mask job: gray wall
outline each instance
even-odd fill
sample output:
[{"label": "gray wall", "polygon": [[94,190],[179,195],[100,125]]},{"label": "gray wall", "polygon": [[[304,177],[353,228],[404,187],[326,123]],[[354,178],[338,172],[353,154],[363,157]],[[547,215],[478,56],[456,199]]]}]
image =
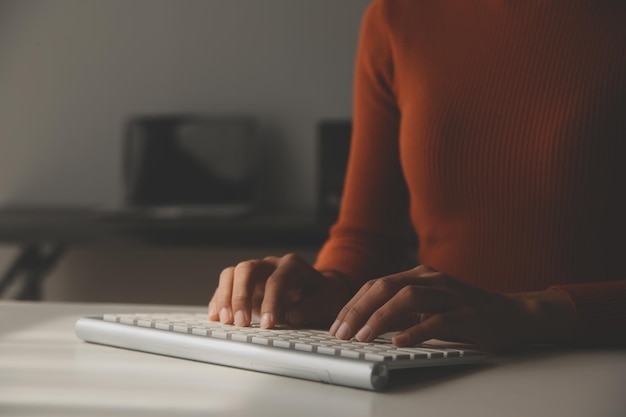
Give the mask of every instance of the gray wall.
[{"label": "gray wall", "polygon": [[26,203],[112,205],[120,201],[120,138],[123,121],[131,114],[179,112],[203,112],[213,114],[247,114],[258,118],[267,165],[264,190],[271,203],[308,206],[315,203],[315,125],[320,119],[350,117],[353,64],[360,20],[368,0],[0,0],[0,203]]},{"label": "gray wall", "polygon": [[[318,120],[351,117],[352,73],[360,20],[368,0],[0,0],[0,204],[115,205],[121,200],[120,159],[121,130],[124,120],[131,114],[186,112],[251,115],[259,119],[266,163],[264,189],[267,200],[278,205],[314,206],[315,202],[315,130]],[[47,300],[130,301],[177,303],[202,303],[208,298],[220,269],[239,260],[270,254],[279,255],[290,248],[248,248],[215,250],[153,247],[114,247],[80,248],[67,254],[45,286]],[[5,267],[14,252],[6,246],[0,248],[0,267]],[[312,260],[315,251],[303,254]]]}]

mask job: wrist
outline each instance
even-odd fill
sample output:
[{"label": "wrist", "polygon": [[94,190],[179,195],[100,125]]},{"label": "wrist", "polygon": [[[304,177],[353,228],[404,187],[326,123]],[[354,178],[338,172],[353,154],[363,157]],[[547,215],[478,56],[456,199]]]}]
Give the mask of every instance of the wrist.
[{"label": "wrist", "polygon": [[576,341],[579,325],[578,314],[568,295],[557,290],[551,289],[548,290],[510,295],[518,301],[522,309],[522,313],[528,324],[526,338],[528,344],[570,345]]}]

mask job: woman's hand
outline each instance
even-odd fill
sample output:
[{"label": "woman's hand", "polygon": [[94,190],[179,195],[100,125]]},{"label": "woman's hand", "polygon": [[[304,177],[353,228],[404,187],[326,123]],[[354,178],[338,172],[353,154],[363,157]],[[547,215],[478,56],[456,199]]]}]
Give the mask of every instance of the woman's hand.
[{"label": "woman's hand", "polygon": [[208,306],[210,320],[241,326],[248,326],[254,313],[261,318],[261,328],[271,328],[278,323],[285,323],[296,326],[307,324],[329,324],[353,293],[348,281],[337,273],[320,273],[298,255],[289,254],[282,257],[267,257],[261,260],[249,260],[223,270],[220,276],[219,284]]},{"label": "woman's hand", "polygon": [[487,292],[424,266],[420,266],[414,269],[367,282],[340,312],[329,332],[341,339],[348,339],[354,336],[360,341],[370,341],[380,334],[391,330],[403,330],[394,336],[393,343],[399,346],[415,345],[431,339],[474,343],[484,349],[492,351],[503,351],[534,343],[570,343],[575,335],[577,323],[576,313],[566,295],[553,290],[531,293],[506,295]]}]

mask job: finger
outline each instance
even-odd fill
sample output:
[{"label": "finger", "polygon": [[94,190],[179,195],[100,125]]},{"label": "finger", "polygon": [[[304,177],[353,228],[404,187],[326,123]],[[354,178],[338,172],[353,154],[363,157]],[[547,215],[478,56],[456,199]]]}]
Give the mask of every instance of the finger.
[{"label": "finger", "polygon": [[370,280],[364,284],[350,300],[345,305],[340,311],[337,316],[336,319],[329,329],[329,333],[334,336],[343,322],[345,318],[348,313],[353,307],[371,288],[374,284],[376,280]]},{"label": "finger", "polygon": [[403,283],[401,277],[387,276],[367,283],[347,305],[342,310],[338,318],[340,324],[335,328],[335,324],[331,330],[335,330],[334,334],[337,338],[346,340],[354,336],[356,332],[374,312],[394,296]]},{"label": "finger", "polygon": [[216,298],[217,290],[216,290],[213,295],[208,305],[208,320],[213,321],[215,321],[219,320],[219,316],[218,311],[216,305]]},{"label": "finger", "polygon": [[[442,311],[450,308],[450,295],[445,292],[434,291],[431,299],[426,295],[431,288],[421,284],[432,284],[432,280],[414,276],[415,271],[408,271],[404,273],[384,277],[374,281],[367,290],[351,301],[345,310],[341,323],[336,329],[335,336],[341,339],[348,339],[354,336],[363,327],[367,320],[376,313],[374,321],[379,323],[380,328],[387,327],[400,316],[388,308],[379,310],[385,303],[399,295],[398,301],[405,306],[411,306],[421,312],[436,311]],[[369,340],[374,337],[375,330],[368,326],[363,328],[360,337]],[[436,295],[448,294],[444,301]],[[402,310],[405,314],[409,312],[403,307]]]},{"label": "finger", "polygon": [[232,296],[232,288],[234,277],[234,267],[227,267],[220,274],[218,287],[215,294],[215,306],[218,316],[219,322],[226,324],[232,324],[233,318],[231,302]]},{"label": "finger", "polygon": [[297,255],[289,254],[283,257],[279,260],[275,270],[267,280],[265,286],[265,292],[261,307],[261,328],[272,328],[283,316],[284,311],[289,298],[289,291],[307,284],[307,279],[309,279],[313,271],[306,261]]},{"label": "finger", "polygon": [[346,305],[341,309],[329,331],[330,334],[336,336],[339,329],[345,321],[349,314],[355,314],[359,315],[361,312],[355,310],[355,306],[357,306],[366,295],[370,296],[372,291],[379,293],[379,300],[378,307],[385,302],[401,287],[415,281],[416,277],[412,275],[412,271],[406,271],[401,273],[387,276],[382,278],[371,280],[365,283]]},{"label": "finger", "polygon": [[255,287],[257,283],[265,281],[271,274],[276,267],[268,261],[251,260],[239,263],[234,269],[233,275],[232,294],[232,307],[234,324],[238,326],[249,326],[252,316],[252,306]]},{"label": "finger", "polygon": [[[394,325],[403,318],[412,316],[419,312],[438,313],[452,310],[456,308],[460,305],[461,299],[457,293],[452,291],[411,285],[403,288],[399,291],[387,302],[379,308],[375,310],[354,336],[357,340],[363,342],[369,342],[382,333],[392,330]],[[351,327],[356,325],[356,323],[350,322],[351,318],[349,315],[345,322]],[[363,303],[368,302],[364,298]]]},{"label": "finger", "polygon": [[[393,282],[397,283],[400,289],[403,285],[418,285],[426,287],[438,287],[445,288],[449,277],[425,265],[419,265],[418,267],[385,277],[367,282],[357,293],[344,307],[340,312],[329,331],[330,334],[335,336],[350,313],[354,314],[361,315],[359,311],[355,311],[355,308],[361,300],[367,293],[369,296],[373,286],[376,285],[384,287],[387,282]],[[354,334],[355,329],[350,329],[347,323],[342,330],[341,334],[342,338],[347,338]],[[385,300],[379,303],[379,306],[383,304]],[[372,290],[376,291],[376,287]]]},{"label": "finger", "polygon": [[401,332],[395,335],[392,340],[393,344],[397,346],[410,346],[422,343],[428,340],[433,339],[452,341],[461,338],[471,341],[472,338],[466,338],[467,334],[466,328],[471,327],[471,321],[470,316],[466,315],[459,311],[455,311],[435,315],[431,317],[423,322]]}]

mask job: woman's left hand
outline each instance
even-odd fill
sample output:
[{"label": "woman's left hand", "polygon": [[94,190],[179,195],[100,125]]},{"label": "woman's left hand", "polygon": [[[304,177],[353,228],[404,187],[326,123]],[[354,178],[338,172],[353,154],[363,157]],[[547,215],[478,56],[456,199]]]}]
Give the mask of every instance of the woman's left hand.
[{"label": "woman's left hand", "polygon": [[576,313],[567,295],[555,290],[515,294],[501,294],[488,292],[422,265],[408,271],[367,282],[339,313],[329,332],[342,340],[353,337],[364,342],[372,340],[382,333],[394,330],[402,330],[392,338],[396,346],[410,346],[434,339],[472,343],[484,349],[498,352],[538,343],[568,343],[574,339],[577,325]]}]

